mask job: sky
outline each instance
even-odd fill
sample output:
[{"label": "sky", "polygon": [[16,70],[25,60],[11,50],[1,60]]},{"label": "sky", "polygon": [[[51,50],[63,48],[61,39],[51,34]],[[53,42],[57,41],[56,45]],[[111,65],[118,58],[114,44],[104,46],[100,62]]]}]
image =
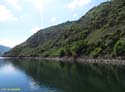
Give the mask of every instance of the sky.
[{"label": "sky", "polygon": [[86,12],[93,7],[98,5],[102,2],[108,1],[106,0],[0,0],[0,44],[3,45],[11,47],[13,47],[23,42],[40,29],[42,29],[55,25],[68,21],[72,21],[77,20],[85,14],[86,14]]}]

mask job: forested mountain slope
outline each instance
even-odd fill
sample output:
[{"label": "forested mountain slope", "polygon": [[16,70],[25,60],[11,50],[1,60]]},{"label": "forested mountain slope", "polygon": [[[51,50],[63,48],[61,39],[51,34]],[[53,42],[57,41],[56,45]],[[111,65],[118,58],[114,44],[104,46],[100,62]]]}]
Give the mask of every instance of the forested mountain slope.
[{"label": "forested mountain slope", "polygon": [[116,56],[114,57],[121,56],[125,56],[125,0],[114,0],[106,2],[105,2],[95,7],[88,12],[82,17],[79,20],[71,22],[68,22],[55,26],[45,29],[41,30],[37,33],[32,36],[25,42],[18,46],[14,48],[9,52],[4,55],[6,56],[48,56],[52,57],[57,56],[63,57],[61,56],[70,56],[79,57],[84,56],[97,57],[101,56],[106,57],[111,57]]}]

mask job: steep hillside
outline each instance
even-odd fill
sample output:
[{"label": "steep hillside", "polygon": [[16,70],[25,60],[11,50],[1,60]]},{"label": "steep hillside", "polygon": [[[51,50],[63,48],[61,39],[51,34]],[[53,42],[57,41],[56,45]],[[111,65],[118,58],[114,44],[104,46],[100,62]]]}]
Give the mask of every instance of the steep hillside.
[{"label": "steep hillside", "polygon": [[[36,33],[33,35],[23,43],[13,48],[13,49],[4,55],[9,56],[27,56],[34,55],[35,53],[35,56],[37,52],[38,53],[38,50],[42,50],[40,49],[46,47],[46,45],[50,46],[51,43],[60,36],[60,34],[64,32],[64,30],[68,29],[75,23],[73,22],[67,21],[69,22],[67,22],[54,26],[44,29],[40,30]],[[36,50],[37,48],[37,51]]]},{"label": "steep hillside", "polygon": [[4,55],[9,56],[73,56],[75,57],[80,56],[85,56],[96,57],[101,56],[106,57],[121,56],[125,56],[125,0],[115,0],[111,1],[105,2],[96,7],[95,7],[89,11],[86,15],[82,17],[77,21],[64,23],[59,25],[42,30],[41,30],[37,33],[31,37],[24,43],[14,48],[9,52]]},{"label": "steep hillside", "polygon": [[6,52],[10,50],[11,48],[1,45],[0,46],[0,56],[4,54]]}]

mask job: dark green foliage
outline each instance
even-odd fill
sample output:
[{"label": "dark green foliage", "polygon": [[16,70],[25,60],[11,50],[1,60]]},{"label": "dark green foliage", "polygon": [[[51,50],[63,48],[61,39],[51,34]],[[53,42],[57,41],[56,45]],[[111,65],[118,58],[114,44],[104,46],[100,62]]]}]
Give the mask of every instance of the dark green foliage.
[{"label": "dark green foliage", "polygon": [[117,56],[125,56],[125,39],[123,39],[118,41],[117,41],[114,47],[114,55]]},{"label": "dark green foliage", "polygon": [[65,56],[65,52],[63,48],[62,47],[59,51],[59,56],[61,57]]},{"label": "dark green foliage", "polygon": [[74,43],[71,48],[71,52],[72,56],[78,56],[82,55],[85,51],[87,47],[86,43],[83,41],[79,41],[75,43]]},{"label": "dark green foliage", "polygon": [[95,50],[90,53],[92,54],[89,54],[93,57],[96,57],[101,53],[102,49],[103,48],[95,48]]},{"label": "dark green foliage", "polygon": [[125,0],[110,0],[112,1],[105,2],[95,7],[88,12],[87,12],[85,16],[81,17],[78,21],[68,22],[55,26],[51,27],[41,30],[37,33],[32,36],[25,42],[18,46],[14,48],[9,52],[4,55],[8,56],[48,56],[53,57],[60,56],[58,57],[69,56],[77,57],[84,56],[90,56],[94,57],[105,56],[111,57],[112,56],[125,56],[125,44],[124,46],[125,39],[123,39],[125,36]]}]

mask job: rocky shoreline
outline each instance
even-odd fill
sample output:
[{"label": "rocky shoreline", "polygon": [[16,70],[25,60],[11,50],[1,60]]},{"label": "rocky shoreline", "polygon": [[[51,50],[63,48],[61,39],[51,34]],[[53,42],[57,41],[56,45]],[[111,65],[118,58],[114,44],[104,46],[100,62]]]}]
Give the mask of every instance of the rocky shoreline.
[{"label": "rocky shoreline", "polygon": [[95,58],[97,59],[93,58],[85,58],[77,57],[79,58],[69,57],[2,57],[5,59],[25,59],[40,60],[55,61],[67,62],[71,62],[71,63],[75,62],[82,63],[86,63],[101,64],[116,65],[125,65],[125,60],[120,58]]}]

